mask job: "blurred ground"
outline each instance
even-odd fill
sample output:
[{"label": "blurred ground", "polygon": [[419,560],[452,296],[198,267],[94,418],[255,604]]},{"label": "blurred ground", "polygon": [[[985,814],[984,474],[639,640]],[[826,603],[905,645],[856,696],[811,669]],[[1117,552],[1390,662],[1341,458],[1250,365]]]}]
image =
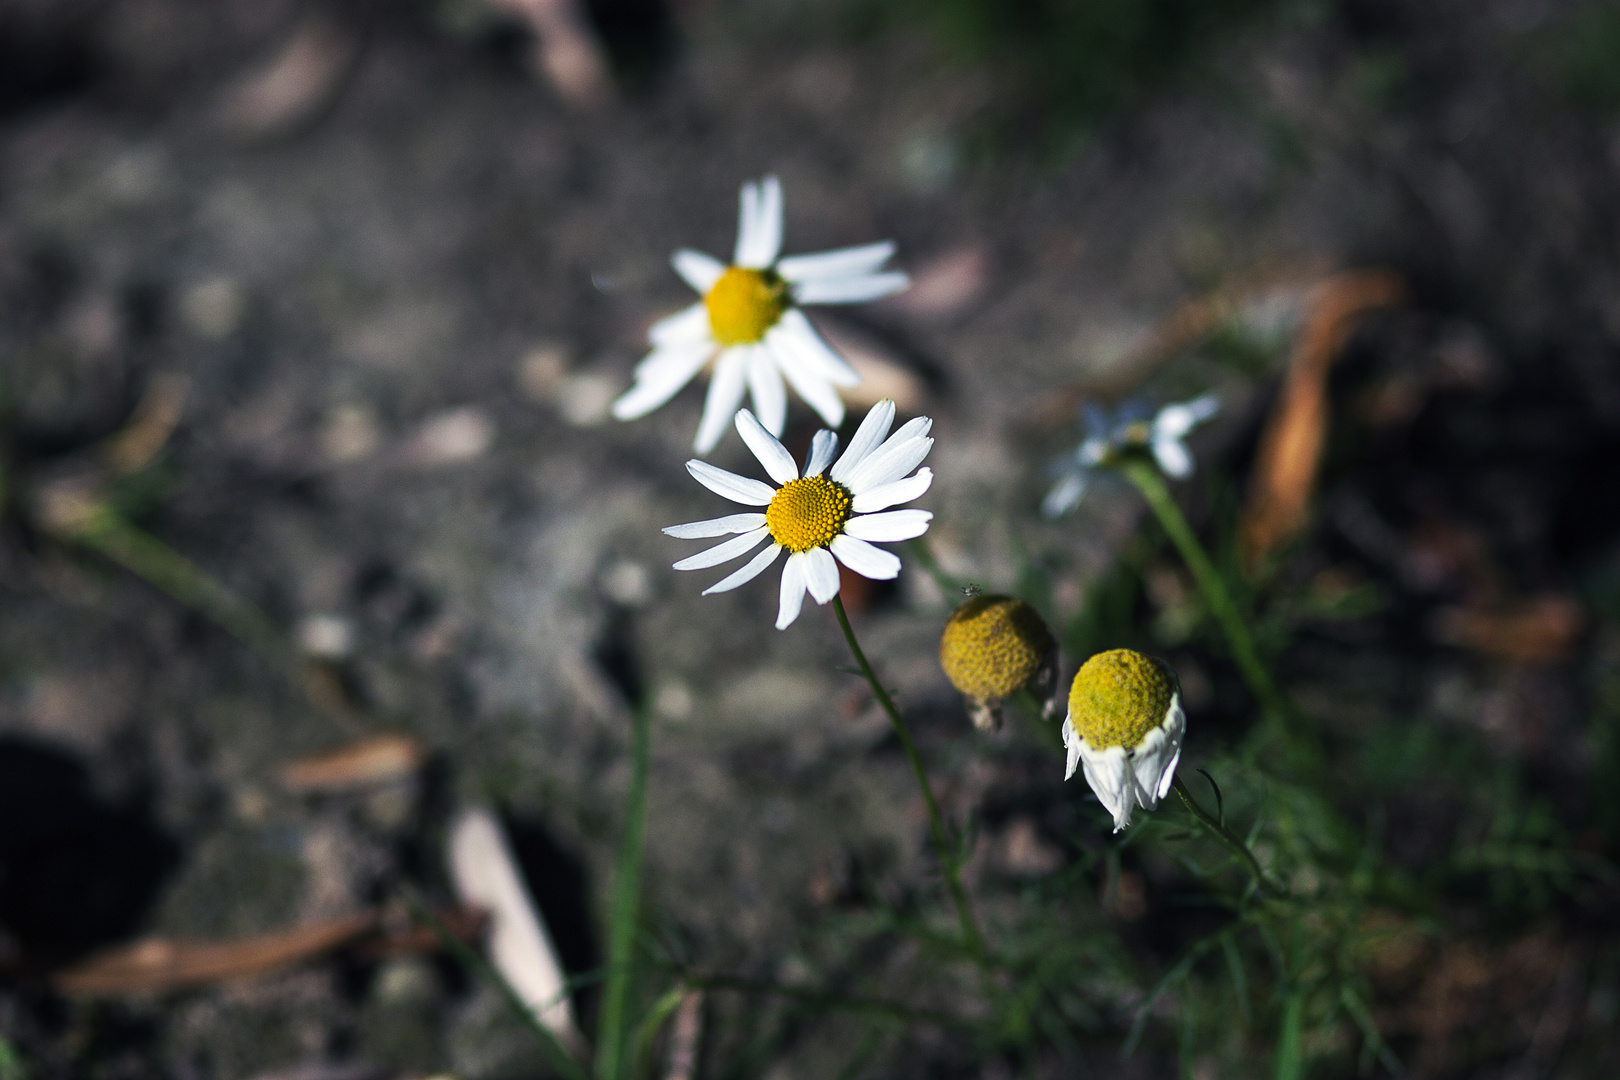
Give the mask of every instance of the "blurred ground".
[{"label": "blurred ground", "polygon": [[[677,245],[729,252],[739,182],[775,171],[786,185],[789,252],[895,238],[914,293],[826,321],[904,374],[905,411],[936,417],[931,540],[949,572],[998,590],[1047,574],[1055,622],[1070,624],[1136,523],[1132,501],[1106,492],[1061,526],[1037,521],[1045,457],[1073,436],[1061,388],[1079,379],[1175,394],[1217,385],[1229,407],[1197,445],[1242,475],[1277,366],[1204,349],[1157,373],[1131,366],[1154,327],[1190,298],[1256,278],[1289,295],[1331,268],[1393,267],[1411,302],[1372,320],[1341,366],[1321,530],[1294,573],[1319,594],[1375,581],[1389,602],[1372,615],[1299,639],[1284,677],[1339,732],[1377,715],[1440,717],[1527,766],[1609,852],[1619,811],[1576,794],[1606,752],[1587,726],[1592,671],[1612,671],[1617,637],[1591,608],[1620,567],[1611,465],[1620,435],[1620,266],[1614,205],[1620,127],[1562,97],[1556,35],[1585,9],[1523,0],[1294,7],[1219,46],[1197,79],[1159,90],[1054,165],[981,148],[994,75],[942,66],[919,34],[840,39],[828,12],[692,2],[672,6],[664,39],[625,16],[640,75],[620,101],[576,109],[527,69],[522,37],[406,4],[9,0],[0,14],[0,332],[13,494],[119,429],[159,375],[185,376],[185,409],[137,520],[286,626],[331,638],[315,705],[270,664],[138,580],[47,538],[13,508],[0,549],[0,919],[11,964],[25,976],[143,932],[212,939],[273,930],[387,901],[403,880],[442,894],[442,826],[457,804],[493,800],[516,823],[571,966],[593,968],[626,771],[626,681],[639,680],[656,706],[648,895],[670,933],[707,967],[789,977],[803,927],[859,874],[904,892],[920,881],[922,809],[882,718],[845,674],[830,611],[771,632],[771,588],[704,598],[656,527],[716,512],[682,468],[701,399],[695,389],[633,426],[606,419],[654,319],[688,301],[666,258]],[[0,1001],[0,1025],[46,1076],[302,1077],[523,1074],[524,1034],[451,968],[412,957],[311,967],[246,985],[97,1005],[61,1002],[22,976]],[[910,567],[895,590],[865,597],[861,633],[911,710],[953,807],[987,799],[985,858],[1027,875],[1062,857],[1051,803],[1082,796],[973,737],[934,660],[947,596]],[[1469,1056],[1462,1017],[1492,1017],[1486,961],[1459,947],[1393,1024],[1423,1075],[1550,1076],[1586,1023],[1612,1023],[1616,996],[1608,923],[1586,933],[1552,910],[1545,941],[1515,954],[1542,1022]],[[435,756],[420,779],[356,795],[294,795],[275,780],[285,761],[381,731],[419,735]],[[1528,660],[1471,617],[1549,595],[1576,605],[1578,630]],[[1176,663],[1215,731],[1236,724],[1231,674],[1191,642]],[[831,1075],[848,1051],[820,1036],[782,1050],[772,1077]],[[1419,865],[1467,808],[1418,808],[1401,857]],[[1102,1040],[1093,1075],[1170,1075],[1173,1048],[1148,1048],[1122,1065]],[[1143,602],[1173,621],[1183,582],[1148,564]],[[278,89],[262,76],[292,42],[304,84]],[[814,423],[797,409],[786,442],[803,447]],[[735,437],[715,460],[748,465]]]}]

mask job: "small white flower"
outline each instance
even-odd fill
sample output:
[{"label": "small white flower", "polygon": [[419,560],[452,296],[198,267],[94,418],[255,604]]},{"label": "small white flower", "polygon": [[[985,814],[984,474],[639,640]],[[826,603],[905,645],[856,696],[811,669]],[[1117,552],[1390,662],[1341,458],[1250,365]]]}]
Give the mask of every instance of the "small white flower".
[{"label": "small white flower", "polygon": [[1085,416],[1087,436],[1072,455],[1066,455],[1054,464],[1059,479],[1043,501],[1042,510],[1045,517],[1058,517],[1078,504],[1087,489],[1093,471],[1114,462],[1121,455],[1136,449],[1149,451],[1163,472],[1174,479],[1185,479],[1193,473],[1193,459],[1183,440],[1193,428],[1218,412],[1219,397],[1209,393],[1186,402],[1164,406],[1150,421],[1141,403],[1127,403],[1112,416],[1102,407],[1088,403]]},{"label": "small white flower", "polygon": [[1118,649],[1093,656],[1078,672],[1070,690],[1069,711],[1061,730],[1067,753],[1065,781],[1081,766],[1087,783],[1113,817],[1116,832],[1128,827],[1135,805],[1152,811],[1172,787],[1185,731],[1185,717],[1172,674],[1163,663],[1134,650]]},{"label": "small white flower", "polygon": [[654,350],[636,367],[634,386],[614,403],[613,414],[623,421],[640,417],[663,405],[712,361],[714,366],[694,449],[701,454],[712,450],[747,389],[764,428],[779,436],[785,423],[786,399],[783,380],[833,428],[841,424],[845,409],[835,387],[856,385],[861,377],[819,335],[799,305],[856,303],[878,299],[908,287],[906,274],[882,268],[895,250],[892,241],[778,259],[783,229],[782,190],[777,177],[767,176],[761,184],[743,184],[737,245],[730,266],[694,249],[678,249],[671,259],[677,273],[703,297],[699,302],[654,324],[648,335]]},{"label": "small white flower", "polygon": [[684,539],[741,534],[673,565],[676,570],[699,570],[742,557],[768,539],[770,544],[742,567],[704,591],[704,595],[734,589],[759,575],[785,551],[789,553],[781,577],[777,629],[785,629],[798,617],[806,590],[818,604],[826,604],[840,591],[837,561],[867,578],[882,580],[896,578],[902,565],[898,557],[872,543],[904,541],[924,534],[933,514],[918,509],[887,509],[920,497],[931,486],[932,470],[918,467],[931,448],[930,418],[916,418],[889,435],[895,412],[894,402],[884,399],[869,411],[842,456],[833,464],[838,438],[826,429],[815,434],[802,475],[781,443],[746,408],[735,413],[735,428],[778,487],[737,475],[696,459],[687,462],[688,471],[705,487],[736,502],[765,510],[664,528],[663,533]]}]

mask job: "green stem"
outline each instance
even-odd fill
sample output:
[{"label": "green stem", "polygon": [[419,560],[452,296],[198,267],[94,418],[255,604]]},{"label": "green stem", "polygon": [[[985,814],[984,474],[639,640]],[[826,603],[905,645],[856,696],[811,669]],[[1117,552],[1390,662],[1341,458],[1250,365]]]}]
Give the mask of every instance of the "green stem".
[{"label": "green stem", "polygon": [[1298,1080],[1303,1074],[1302,1061],[1303,1014],[1305,1001],[1303,991],[1297,984],[1290,988],[1285,1001],[1281,1027],[1279,1031],[1274,1070],[1274,1080]]},{"label": "green stem", "polygon": [[1290,724],[1292,714],[1286,699],[1260,659],[1247,623],[1221,577],[1176,503],[1157,469],[1147,460],[1130,458],[1121,463],[1120,469],[1142,494],[1191,572],[1202,597],[1219,624],[1242,676],[1263,709],[1279,723]]},{"label": "green stem", "polygon": [[1200,807],[1178,775],[1173,781],[1173,788],[1185,806],[1201,824],[1243,861],[1261,891],[1272,898],[1283,896],[1282,890],[1272,883],[1250,849],[1218,820]]},{"label": "green stem", "polygon": [[851,653],[889,719],[892,727],[901,742],[925,802],[933,842],[959,922],[963,942],[976,960],[983,964],[986,957],[984,942],[960,879],[958,863],[945,828],[941,814],[916,746],[893,700],[874,672],[853,631],[840,596],[834,595],[833,602],[835,612]]},{"label": "green stem", "polygon": [[597,1038],[596,1073],[599,1080],[619,1080],[625,1068],[625,1026],[638,915],[645,828],[647,779],[649,766],[650,722],[647,709],[639,704],[633,711],[632,775],[626,798],[625,832],[620,849],[611,916],[608,966]]}]

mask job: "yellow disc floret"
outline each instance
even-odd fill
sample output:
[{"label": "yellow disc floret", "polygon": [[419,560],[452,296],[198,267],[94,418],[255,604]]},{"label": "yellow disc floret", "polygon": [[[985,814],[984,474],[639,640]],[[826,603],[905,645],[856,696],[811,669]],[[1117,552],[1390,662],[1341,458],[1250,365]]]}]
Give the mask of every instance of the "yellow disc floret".
[{"label": "yellow disc floret", "polygon": [[960,606],[948,619],[940,643],[940,663],[954,687],[968,697],[990,701],[1006,699],[1031,682],[1055,644],[1047,627],[1031,605],[1012,597],[988,594],[975,597]]},{"label": "yellow disc floret", "polygon": [[1080,669],[1073,682],[1069,698],[1070,716],[1073,726],[1093,751],[1118,746],[1134,748],[1167,718],[1175,691],[1172,674],[1163,663],[1134,650],[1118,649],[1094,655]]},{"label": "yellow disc floret", "polygon": [[779,489],[766,509],[766,522],[775,542],[790,552],[799,553],[826,546],[840,533],[851,512],[852,494],[843,486],[819,474],[790,481]]},{"label": "yellow disc floret", "polygon": [[778,320],[789,303],[788,284],[772,271],[732,266],[728,267],[704,297],[713,336],[721,346],[730,346],[758,342]]}]

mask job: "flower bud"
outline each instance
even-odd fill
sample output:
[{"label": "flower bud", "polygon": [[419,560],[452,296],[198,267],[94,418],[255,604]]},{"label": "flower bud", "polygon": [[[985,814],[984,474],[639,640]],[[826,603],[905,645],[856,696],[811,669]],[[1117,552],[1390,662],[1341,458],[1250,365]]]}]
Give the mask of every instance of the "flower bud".
[{"label": "flower bud", "polygon": [[[1000,702],[1028,686],[1038,699],[1052,699],[1057,680],[1057,647],[1041,616],[1029,604],[1012,597],[988,594],[971,598],[950,615],[940,642],[940,663],[954,687],[966,697],[973,722],[980,730],[993,730],[1000,725]],[[1047,713],[1055,712],[1055,702],[1048,702]]]}]

